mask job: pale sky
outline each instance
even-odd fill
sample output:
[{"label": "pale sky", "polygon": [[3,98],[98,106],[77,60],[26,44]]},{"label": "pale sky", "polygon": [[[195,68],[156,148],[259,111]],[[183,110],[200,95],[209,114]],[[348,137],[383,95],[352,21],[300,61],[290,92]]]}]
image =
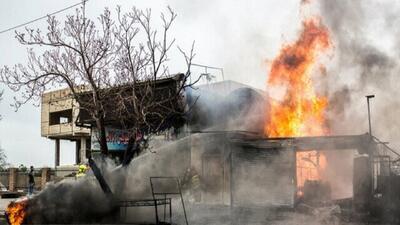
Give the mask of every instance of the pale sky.
[{"label": "pale sky", "polygon": [[[272,60],[284,42],[292,40],[299,29],[301,24],[301,17],[299,8],[300,0],[266,0],[262,1],[252,0],[171,0],[167,1],[161,0],[114,0],[91,0],[86,4],[87,16],[93,19],[97,17],[106,6],[114,11],[117,5],[121,5],[123,10],[128,10],[134,5],[140,9],[151,8],[153,12],[153,20],[158,19],[158,13],[169,5],[175,10],[178,16],[170,33],[176,37],[176,43],[184,48],[188,48],[195,39],[196,63],[224,68],[225,78],[244,83],[257,88],[264,89],[268,71],[266,62]],[[0,84],[0,90],[5,89],[4,99],[0,104],[0,112],[3,116],[0,126],[0,145],[4,149],[10,163],[14,165],[54,166],[54,143],[40,136],[40,109],[29,104],[22,107],[18,112],[14,112],[10,105],[15,94]],[[77,3],[80,0],[1,0],[0,5],[0,30],[6,29]],[[14,32],[0,33],[0,66],[21,63],[26,64],[26,48],[18,43],[14,37]],[[74,144],[67,141],[61,144],[61,164],[69,164],[74,163]],[[172,72],[183,72],[184,68],[181,57],[172,53]],[[28,26],[44,30],[46,24],[44,19]],[[71,14],[75,10],[71,9],[57,15],[61,21],[66,14]],[[366,131],[363,126],[359,133]],[[194,70],[196,74],[203,70]]]}]

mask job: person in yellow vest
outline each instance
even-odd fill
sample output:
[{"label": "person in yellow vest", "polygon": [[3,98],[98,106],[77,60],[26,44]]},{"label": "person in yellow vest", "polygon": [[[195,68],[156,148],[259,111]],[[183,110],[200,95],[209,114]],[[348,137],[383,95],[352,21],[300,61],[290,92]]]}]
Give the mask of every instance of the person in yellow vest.
[{"label": "person in yellow vest", "polygon": [[182,188],[189,191],[190,195],[191,201],[198,202],[200,201],[201,197],[201,179],[199,175],[195,169],[193,168],[188,168],[183,177],[182,184]]},{"label": "person in yellow vest", "polygon": [[86,176],[87,166],[82,164],[83,165],[79,165],[78,172],[76,175],[76,178],[80,178]]},{"label": "person in yellow vest", "polygon": [[192,195],[193,195],[195,201],[198,202],[200,201],[201,197],[201,180],[199,175],[195,169],[192,169],[191,178]]}]

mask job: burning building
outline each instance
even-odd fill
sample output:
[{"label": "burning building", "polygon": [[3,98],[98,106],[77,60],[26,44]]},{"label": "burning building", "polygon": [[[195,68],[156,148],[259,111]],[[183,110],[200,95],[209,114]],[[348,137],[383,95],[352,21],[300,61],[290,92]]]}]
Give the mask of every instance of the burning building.
[{"label": "burning building", "polygon": [[[336,204],[351,208],[355,212],[368,212],[373,208],[377,214],[387,211],[396,211],[395,207],[385,208],[384,201],[393,201],[398,178],[395,174],[395,165],[392,160],[400,155],[369,134],[338,136],[330,135],[329,124],[325,116],[328,104],[327,98],[317,95],[309,75],[315,55],[308,56],[301,55],[318,49],[319,41],[326,43],[324,31],[315,21],[309,21],[306,25],[302,40],[292,46],[288,45],[282,53],[272,65],[269,83],[279,86],[288,85],[285,94],[279,98],[268,96],[263,92],[231,82],[219,83],[213,92],[212,84],[188,95],[188,101],[197,100],[196,104],[187,118],[187,131],[183,137],[166,143],[139,156],[124,170],[102,167],[102,172],[113,193],[111,200],[107,200],[96,182],[86,187],[73,184],[55,184],[36,197],[41,200],[29,200],[22,204],[10,205],[10,214],[9,219],[15,223],[37,221],[44,223],[67,222],[99,222],[91,219],[100,213],[108,222],[120,205],[118,200],[153,199],[149,177],[179,177],[182,181],[183,195],[188,208],[189,221],[194,220],[203,213],[203,207],[217,209],[202,216],[218,218],[222,215],[229,218],[229,222],[241,224],[257,218],[258,222],[271,219],[267,216],[247,218],[258,210],[275,209],[292,211],[303,204],[313,207]],[[82,195],[77,195],[73,192],[81,187],[89,197],[86,202],[97,205],[102,198],[108,207],[92,208],[79,216],[80,221],[71,219],[74,213],[70,209],[75,207]],[[122,222],[154,222],[154,210],[144,212],[135,208],[127,210],[128,218]],[[72,190],[70,194],[72,200],[68,203],[49,199],[50,193],[68,189]],[[332,155],[343,156],[343,152],[351,164],[346,168],[331,159]],[[39,212],[47,207],[60,209],[46,214]],[[199,185],[188,185],[196,175],[199,180]],[[339,171],[346,176],[345,182],[337,180]],[[307,51],[303,49],[306,43],[313,48]],[[347,190],[347,195],[340,195],[343,188]],[[223,224],[220,219],[216,224]],[[83,115],[80,121],[85,121]]]},{"label": "burning building", "polygon": [[[246,214],[254,215],[257,210],[262,211],[258,224],[270,219],[270,215],[262,214],[271,209],[283,209],[291,212],[303,206],[310,208],[337,205],[352,217],[360,216],[382,218],[399,222],[398,211],[400,201],[395,192],[400,188],[398,165],[400,157],[398,153],[370,134],[348,135],[333,135],[327,115],[330,102],[328,96],[321,94],[314,82],[313,74],[323,74],[324,67],[319,61],[320,56],[326,53],[332,46],[329,30],[318,17],[304,19],[298,40],[284,45],[278,55],[271,63],[267,81],[268,95],[257,90],[245,87],[235,89],[219,95],[209,87],[187,96],[187,100],[197,103],[186,119],[187,128],[181,138],[164,144],[139,156],[125,170],[103,167],[103,174],[113,192],[112,200],[131,199],[144,199],[157,201],[152,194],[152,187],[149,181],[149,177],[179,177],[182,181],[183,195],[189,206],[189,221],[202,213],[204,208],[210,209],[204,217],[226,216],[227,220],[222,219],[214,223],[248,224]],[[26,203],[10,205],[10,221],[28,221],[36,215],[30,212],[24,217],[24,207],[35,207],[35,200]],[[135,222],[143,222],[145,215],[140,210],[130,209],[128,213]],[[112,209],[105,207],[98,211],[90,211],[81,216],[90,218],[97,213],[111,215]],[[44,222],[59,222],[56,211]],[[80,119],[82,125],[91,123],[82,112]],[[68,211],[72,204],[56,205],[71,215]],[[89,198],[88,202],[99,204],[97,198]],[[51,190],[49,189],[36,197],[43,200],[43,196]],[[109,201],[110,205],[119,207],[115,201]],[[27,220],[15,219],[20,214]],[[146,212],[154,219],[154,211]],[[79,200],[74,194],[72,202]],[[195,220],[200,224],[204,224],[202,220]],[[90,186],[95,190],[100,190],[94,186]],[[221,82],[217,85],[221,90]]]}]

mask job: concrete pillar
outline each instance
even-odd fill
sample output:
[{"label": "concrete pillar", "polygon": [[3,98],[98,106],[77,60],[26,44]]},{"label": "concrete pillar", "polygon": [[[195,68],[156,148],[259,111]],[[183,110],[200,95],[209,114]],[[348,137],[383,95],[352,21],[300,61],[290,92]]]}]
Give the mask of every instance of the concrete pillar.
[{"label": "concrete pillar", "polygon": [[50,168],[45,167],[41,169],[41,188],[43,191],[43,189],[48,181],[50,180]]},{"label": "concrete pillar", "polygon": [[77,164],[77,165],[81,163],[80,151],[81,147],[81,140],[77,140],[76,142],[75,140],[75,164]]},{"label": "concrete pillar", "polygon": [[80,163],[85,163],[87,162],[86,153],[87,146],[86,145],[86,138],[82,137],[84,138],[81,138],[80,145]]},{"label": "concrete pillar", "polygon": [[60,139],[55,139],[55,167],[59,166],[60,164]]},{"label": "concrete pillar", "polygon": [[16,191],[17,177],[17,168],[9,168],[9,191]]}]

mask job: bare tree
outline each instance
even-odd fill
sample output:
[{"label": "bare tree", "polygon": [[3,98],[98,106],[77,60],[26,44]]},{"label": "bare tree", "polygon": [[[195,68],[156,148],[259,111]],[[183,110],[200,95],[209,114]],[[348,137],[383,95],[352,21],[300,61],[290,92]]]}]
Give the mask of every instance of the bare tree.
[{"label": "bare tree", "polygon": [[[101,28],[97,28],[94,21],[85,18],[81,10],[77,10],[74,15],[67,16],[64,26],[53,16],[49,16],[47,20],[48,26],[45,35],[39,30],[26,28],[25,32],[16,32],[16,37],[20,43],[30,47],[28,51],[28,61],[27,65],[18,64],[12,67],[5,66],[1,72],[0,81],[4,83],[12,90],[16,92],[20,92],[22,96],[16,100],[14,105],[16,109],[31,100],[38,101],[44,92],[57,87],[68,87],[81,108],[84,108],[96,122],[96,126],[100,132],[100,144],[102,153],[108,153],[106,142],[104,120],[104,109],[100,100],[100,89],[103,88],[104,82],[109,79],[110,73],[110,68],[114,59],[115,47],[115,39],[112,30],[114,25],[112,20],[110,11],[106,9],[98,18],[100,27]],[[92,100],[90,104],[81,100],[80,93],[84,90],[90,92]],[[41,52],[40,56],[36,52]]]},{"label": "bare tree", "polygon": [[[40,30],[26,28],[25,32],[16,32],[16,37],[20,43],[29,47],[27,65],[18,64],[12,67],[5,66],[1,71],[0,80],[15,92],[21,92],[21,98],[15,100],[15,109],[32,100],[37,102],[45,91],[59,87],[68,87],[72,93],[72,97],[78,102],[80,110],[86,111],[94,122],[99,134],[100,151],[104,154],[108,154],[105,125],[108,115],[116,116],[124,128],[131,130],[130,145],[127,152],[131,151],[139,130],[145,130],[149,132],[156,132],[162,129],[167,119],[178,113],[182,113],[181,108],[175,107],[175,103],[181,100],[184,88],[194,85],[187,82],[190,75],[190,65],[194,56],[193,46],[188,55],[179,48],[185,59],[187,66],[186,72],[180,75],[178,87],[173,91],[160,91],[157,84],[161,78],[170,77],[167,64],[168,59],[167,55],[176,39],[169,40],[168,32],[176,17],[175,13],[168,7],[168,15],[161,14],[162,28],[160,33],[151,26],[151,10],[144,11],[134,8],[129,12],[123,14],[118,6],[117,11],[118,20],[114,21],[109,10],[105,9],[98,19],[98,23],[86,18],[83,10],[78,9],[74,15],[67,16],[64,26],[53,16],[49,16],[47,21],[48,25],[47,31],[44,35]],[[109,105],[111,97],[114,105]]]},{"label": "bare tree", "polygon": [[[145,11],[134,8],[130,12],[123,14],[121,8],[117,8],[118,16],[118,25],[115,33],[117,41],[118,50],[119,49],[115,63],[115,72],[119,86],[125,88],[120,88],[116,96],[120,100],[116,106],[115,111],[124,129],[131,130],[129,141],[123,164],[129,163],[134,153],[140,151],[140,142],[143,141],[144,134],[148,135],[156,133],[170,127],[184,113],[183,92],[186,88],[192,87],[198,80],[193,82],[189,82],[191,64],[194,57],[194,42],[188,54],[178,48],[184,57],[187,68],[185,73],[174,75],[169,74],[168,62],[169,60],[168,54],[175,42],[175,38],[170,38],[169,33],[171,26],[176,19],[177,15],[169,6],[167,14],[161,13],[160,18],[162,23],[162,27],[159,31],[153,27],[151,12],[149,9]],[[172,78],[177,79],[173,86],[162,87],[159,84],[162,78]]]},{"label": "bare tree", "polygon": [[[161,29],[155,29],[152,23],[152,16],[150,8],[144,11],[134,8],[129,12],[125,14],[121,12],[121,8],[117,8],[118,16],[116,35],[118,48],[119,49],[114,67],[120,87],[115,95],[119,100],[114,112],[119,120],[120,125],[123,129],[131,131],[128,144],[122,164],[125,165],[129,164],[135,153],[139,154],[143,147],[142,147],[152,135],[171,127],[179,125],[185,115],[193,105],[186,106],[184,101],[183,93],[185,89],[191,88],[201,79],[201,75],[197,80],[190,82],[191,68],[192,61],[194,57],[194,41],[188,53],[178,47],[179,52],[182,54],[186,63],[186,71],[181,74],[170,74],[168,65],[169,59],[168,55],[175,42],[175,38],[169,36],[169,31],[176,18],[177,14],[169,7],[167,13],[161,13],[160,17],[161,21]],[[162,78],[174,78],[178,82],[166,87],[160,85]]]},{"label": "bare tree", "polygon": [[[7,158],[5,154],[4,150],[0,145],[0,171],[5,169],[8,165],[7,160]],[[1,91],[0,92],[0,101],[2,101],[4,92],[3,90]],[[2,120],[2,117],[0,113],[0,120]]]}]

